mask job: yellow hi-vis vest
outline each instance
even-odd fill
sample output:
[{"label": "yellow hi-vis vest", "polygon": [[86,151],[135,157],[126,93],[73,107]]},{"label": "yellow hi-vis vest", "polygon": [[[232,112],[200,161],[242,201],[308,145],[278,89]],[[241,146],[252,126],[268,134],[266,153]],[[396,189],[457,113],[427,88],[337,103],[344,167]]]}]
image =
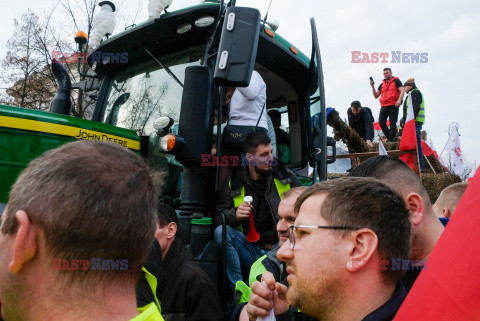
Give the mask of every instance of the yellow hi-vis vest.
[{"label": "yellow hi-vis vest", "polygon": [[[422,101],[420,105],[420,109],[418,113],[416,119],[415,117],[415,122],[425,123],[425,113],[424,104],[423,93],[422,95]],[[407,110],[408,111],[409,100],[407,98],[406,102]],[[417,90],[419,89],[415,88],[410,91],[412,92]]]},{"label": "yellow hi-vis vest", "polygon": [[[276,186],[276,188],[280,198],[281,200],[283,197],[283,193],[289,190],[290,188],[290,184],[286,184],[286,185],[282,184],[280,180],[274,178],[274,182]],[[241,204],[244,202],[245,193],[245,189],[242,185],[240,194],[234,197],[234,199],[233,197],[235,209],[236,208]],[[241,224],[238,228],[239,231],[243,232],[243,228]],[[231,189],[231,179],[229,182],[229,186]]]},{"label": "yellow hi-vis vest", "polygon": [[[290,184],[288,184],[284,185],[280,180],[274,178],[274,182],[276,186],[277,191],[281,200],[283,197],[283,193],[289,190],[290,188]],[[244,202],[245,192],[245,188],[246,187],[242,186],[240,194],[236,196],[233,198],[234,202],[234,206],[237,207]],[[231,189],[231,179],[229,182],[229,186]]]}]

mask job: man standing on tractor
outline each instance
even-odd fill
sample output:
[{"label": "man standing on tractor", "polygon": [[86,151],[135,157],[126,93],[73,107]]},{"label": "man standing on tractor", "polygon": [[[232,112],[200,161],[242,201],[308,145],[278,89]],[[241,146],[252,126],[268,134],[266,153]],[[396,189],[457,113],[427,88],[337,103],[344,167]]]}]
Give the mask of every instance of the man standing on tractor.
[{"label": "man standing on tractor", "polygon": [[[397,130],[396,124],[397,122],[399,110],[398,109],[402,102],[404,94],[404,87],[398,77],[393,77],[392,72],[390,68],[386,68],[383,70],[384,78],[382,84],[380,84],[377,91],[374,86],[374,81],[370,79],[370,84],[372,88],[373,95],[376,100],[380,96],[380,100],[381,108],[379,116],[379,123],[385,136],[392,142],[396,140]],[[390,130],[387,125],[387,117],[390,121]]]}]

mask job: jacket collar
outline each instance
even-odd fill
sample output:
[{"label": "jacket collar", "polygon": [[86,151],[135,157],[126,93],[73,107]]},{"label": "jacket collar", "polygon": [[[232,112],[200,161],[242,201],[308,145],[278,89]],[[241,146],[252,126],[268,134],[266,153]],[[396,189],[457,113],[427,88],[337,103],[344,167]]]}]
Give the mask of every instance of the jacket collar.
[{"label": "jacket collar", "polygon": [[166,254],[164,259],[162,263],[163,271],[162,279],[168,280],[177,272],[185,259],[187,255],[183,246],[183,243],[180,237],[177,235]]},{"label": "jacket collar", "polygon": [[407,294],[405,288],[401,282],[397,286],[391,298],[387,302],[371,313],[366,316],[362,321],[375,321],[392,320],[395,315],[400,307]]},{"label": "jacket collar", "polygon": [[147,259],[145,265],[144,264],[145,269],[155,276],[163,275],[162,274],[162,269],[161,267],[162,263],[162,259],[161,248],[159,243],[156,238],[154,241],[152,248],[149,253],[147,257]]},{"label": "jacket collar", "polygon": [[[240,195],[240,191],[243,186],[248,185],[252,186],[252,180],[249,174],[248,166],[238,166],[232,175],[231,184],[231,196],[236,196]],[[273,183],[273,178],[280,180],[282,184],[287,185],[293,183],[284,165],[279,163],[277,159],[277,166],[273,166],[273,170],[271,174],[267,178],[267,190],[269,190]]]}]

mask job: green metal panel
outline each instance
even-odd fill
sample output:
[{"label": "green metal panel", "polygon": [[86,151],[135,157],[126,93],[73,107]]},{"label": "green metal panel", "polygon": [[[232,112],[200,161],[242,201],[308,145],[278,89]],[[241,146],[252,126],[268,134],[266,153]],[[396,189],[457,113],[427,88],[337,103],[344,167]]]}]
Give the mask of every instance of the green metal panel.
[{"label": "green metal panel", "polygon": [[20,173],[28,164],[31,160],[39,156],[46,151],[57,147],[68,142],[74,141],[80,138],[86,139],[109,140],[114,140],[134,150],[139,152],[139,138],[134,131],[120,128],[100,123],[57,114],[15,107],[0,105],[0,202],[6,204],[10,188]]}]

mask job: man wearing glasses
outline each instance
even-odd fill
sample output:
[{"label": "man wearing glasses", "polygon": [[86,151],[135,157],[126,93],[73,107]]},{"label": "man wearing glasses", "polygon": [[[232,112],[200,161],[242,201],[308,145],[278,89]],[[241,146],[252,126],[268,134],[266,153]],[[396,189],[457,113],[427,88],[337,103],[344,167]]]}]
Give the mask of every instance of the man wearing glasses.
[{"label": "man wearing glasses", "polygon": [[[301,193],[307,189],[306,185],[290,189],[282,194],[282,199],[278,207],[278,222],[276,226],[279,242],[274,248],[265,255],[259,258],[251,267],[249,277],[249,284],[251,286],[255,282],[260,279],[263,272],[268,271],[272,273],[276,281],[287,285],[286,279],[287,275],[285,268],[285,263],[281,261],[277,258],[277,253],[279,249],[289,238],[289,229],[294,223],[298,213],[294,212],[295,201]],[[246,310],[246,306],[249,300],[252,289],[242,282],[237,282],[235,297],[239,298],[237,304],[233,309],[231,315],[231,320],[248,320]],[[276,321],[283,321],[292,320],[292,316],[299,314],[295,309],[291,309],[286,313],[276,316]]]},{"label": "man wearing glasses", "polygon": [[410,223],[407,209],[403,199],[393,190],[378,180],[370,178],[343,178],[322,182],[310,187],[300,195],[295,204],[295,212],[299,212],[295,224],[290,229],[289,239],[277,253],[279,259],[286,262],[289,287],[276,282],[268,272],[263,274],[262,281],[266,282],[266,287],[259,282],[253,283],[251,300],[257,303],[248,310],[250,320],[256,320],[256,316],[267,316],[273,306],[275,314],[281,313],[288,309],[289,304],[320,320],[391,320],[400,306],[405,296],[405,290],[400,281],[405,272],[391,263],[395,261],[408,259],[410,250]]}]

